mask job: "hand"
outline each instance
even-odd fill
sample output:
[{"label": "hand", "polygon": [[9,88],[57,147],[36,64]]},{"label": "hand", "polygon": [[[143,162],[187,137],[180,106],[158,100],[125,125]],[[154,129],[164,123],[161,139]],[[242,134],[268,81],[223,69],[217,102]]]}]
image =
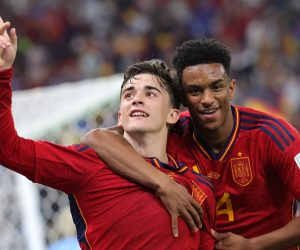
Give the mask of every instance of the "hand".
[{"label": "hand", "polygon": [[185,187],[168,177],[168,180],[166,184],[158,189],[156,193],[170,214],[171,216],[172,231],[174,237],[178,237],[178,222],[177,217],[181,216],[192,230],[196,233],[201,226],[202,228],[201,219],[203,213],[202,209],[200,205],[188,192]]},{"label": "hand", "polygon": [[231,233],[232,232],[220,233],[219,233],[213,230],[210,231],[217,242],[215,245],[215,249],[230,250],[254,250],[254,248],[251,243],[251,240],[239,235]]},{"label": "hand", "polygon": [[10,22],[4,22],[0,16],[0,70],[2,71],[11,68],[16,56],[17,46],[17,40],[16,31],[13,27],[10,31],[8,36],[7,30],[10,26]]}]

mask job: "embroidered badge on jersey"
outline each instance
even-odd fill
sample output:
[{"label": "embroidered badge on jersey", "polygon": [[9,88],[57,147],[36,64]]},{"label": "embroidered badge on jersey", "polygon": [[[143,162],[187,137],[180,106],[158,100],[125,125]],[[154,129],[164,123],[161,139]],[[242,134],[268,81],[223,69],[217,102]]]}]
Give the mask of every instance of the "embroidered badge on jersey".
[{"label": "embroidered badge on jersey", "polygon": [[169,171],[167,174],[171,179],[175,179],[176,174],[173,172]]},{"label": "embroidered badge on jersey", "polygon": [[299,169],[300,169],[300,153],[298,153],[294,158],[295,161]]},{"label": "embroidered badge on jersey", "polygon": [[212,179],[216,179],[220,178],[220,174],[215,172],[209,172],[207,176],[208,178]]},{"label": "embroidered badge on jersey", "polygon": [[191,182],[193,183],[192,190],[192,197],[201,205],[203,203],[207,196],[205,192],[193,181]]},{"label": "embroidered badge on jersey", "polygon": [[253,178],[249,157],[241,157],[239,158],[235,158],[231,159],[231,167],[233,180],[238,184],[242,186],[246,186],[251,182]]}]

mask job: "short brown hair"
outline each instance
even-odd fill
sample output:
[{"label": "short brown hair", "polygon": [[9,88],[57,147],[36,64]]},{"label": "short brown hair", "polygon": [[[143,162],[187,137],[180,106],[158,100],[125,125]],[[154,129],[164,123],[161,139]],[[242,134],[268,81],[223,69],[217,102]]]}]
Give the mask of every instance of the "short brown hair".
[{"label": "short brown hair", "polygon": [[141,61],[127,67],[124,74],[123,82],[121,88],[121,93],[123,88],[127,84],[129,80],[135,77],[136,75],[146,73],[156,76],[159,82],[164,89],[166,89],[170,97],[171,104],[173,108],[180,108],[180,99],[178,91],[178,85],[176,79],[172,74],[170,70],[165,62],[159,59],[153,59],[151,60]]}]

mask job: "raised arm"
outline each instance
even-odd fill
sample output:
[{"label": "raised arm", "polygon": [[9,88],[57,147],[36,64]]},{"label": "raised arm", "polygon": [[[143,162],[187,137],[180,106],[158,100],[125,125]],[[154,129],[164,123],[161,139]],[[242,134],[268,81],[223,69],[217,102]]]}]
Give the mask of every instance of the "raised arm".
[{"label": "raised arm", "polygon": [[72,193],[80,190],[94,173],[99,170],[99,162],[95,155],[90,155],[83,153],[78,153],[75,147],[67,147],[44,141],[36,141],[19,136],[15,128],[13,117],[11,110],[12,100],[12,92],[11,83],[13,75],[12,65],[16,56],[17,44],[17,38],[15,29],[11,29],[10,32],[5,31],[10,27],[10,22],[4,22],[0,17],[0,164],[5,167],[10,169],[26,177],[32,181],[58,189],[67,193]]},{"label": "raised arm", "polygon": [[91,131],[82,138],[81,143],[92,147],[106,164],[115,172],[135,182],[152,189],[161,200],[171,216],[172,225],[172,229],[174,237],[178,237],[178,230],[177,217],[181,216],[192,229],[196,232],[201,226],[201,219],[202,211],[201,207],[193,198],[183,186],[174,181],[167,175],[158,170],[144,160],[120,134],[120,127],[115,127],[107,130],[97,129]]},{"label": "raised arm", "polygon": [[14,28],[10,30],[9,35],[6,30],[10,27],[10,22],[4,22],[0,16],[0,71],[4,71],[11,68],[15,59],[16,55],[17,47],[17,40],[16,31]]}]

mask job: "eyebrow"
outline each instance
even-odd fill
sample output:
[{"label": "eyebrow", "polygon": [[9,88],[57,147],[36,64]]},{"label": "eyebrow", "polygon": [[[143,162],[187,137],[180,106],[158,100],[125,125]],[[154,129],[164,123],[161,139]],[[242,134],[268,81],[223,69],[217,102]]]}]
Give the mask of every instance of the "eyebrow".
[{"label": "eyebrow", "polygon": [[[147,85],[144,87],[144,89],[149,90],[154,90],[160,93],[162,93],[162,91],[158,88],[153,86]],[[135,86],[132,86],[128,87],[127,88],[125,87],[121,93],[121,95],[122,95],[127,92],[130,91],[134,90],[135,88]]]},{"label": "eyebrow", "polygon": [[218,80],[213,81],[210,83],[211,85],[216,84],[220,82],[223,82],[225,80],[222,78],[220,79],[216,79]]},{"label": "eyebrow", "polygon": [[[217,79],[209,83],[209,85],[212,85],[225,81],[224,76],[223,74],[222,78]],[[186,86],[186,89],[197,87],[199,87],[199,85],[195,83],[196,84],[191,84]]]}]

